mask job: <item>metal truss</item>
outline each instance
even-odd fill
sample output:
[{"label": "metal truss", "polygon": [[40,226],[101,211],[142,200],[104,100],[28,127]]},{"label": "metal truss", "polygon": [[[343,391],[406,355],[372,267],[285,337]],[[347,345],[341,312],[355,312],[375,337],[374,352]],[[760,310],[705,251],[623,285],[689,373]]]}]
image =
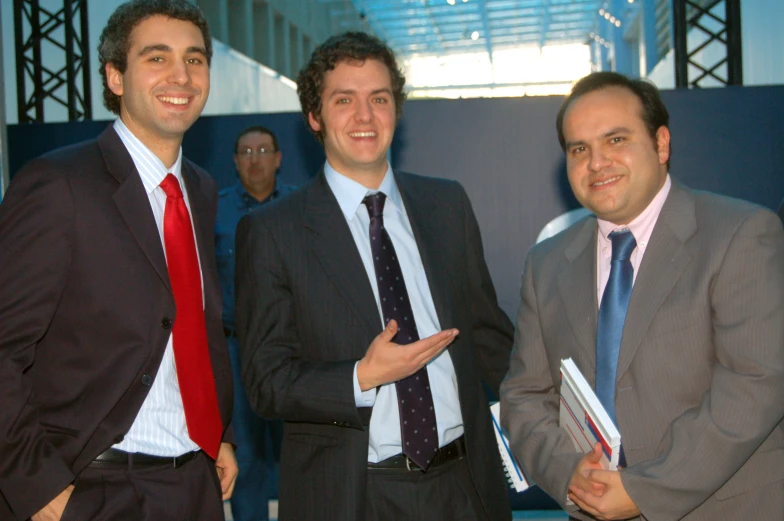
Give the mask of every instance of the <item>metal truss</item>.
[{"label": "metal truss", "polygon": [[40,0],[14,0],[14,17],[18,111],[18,123],[44,122],[44,101],[50,100],[67,108],[69,121],[92,119],[90,78],[87,0],[62,0],[62,8],[54,12],[41,6]]},{"label": "metal truss", "polygon": [[[740,0],[673,0],[673,19],[676,86],[698,88],[704,87],[703,81],[711,79],[723,85],[743,85],[742,61]],[[703,33],[705,39],[691,49],[688,40],[688,31],[693,28]],[[726,51],[717,58],[713,52],[704,52],[710,45],[712,49],[722,48]],[[724,2],[724,18],[715,13],[721,10],[715,8]]]}]

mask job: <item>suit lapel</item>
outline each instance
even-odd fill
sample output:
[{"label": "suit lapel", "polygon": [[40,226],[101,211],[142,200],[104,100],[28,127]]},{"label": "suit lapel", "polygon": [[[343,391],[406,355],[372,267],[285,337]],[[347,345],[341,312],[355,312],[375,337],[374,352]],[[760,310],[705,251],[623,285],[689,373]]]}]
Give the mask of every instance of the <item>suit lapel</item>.
[{"label": "suit lapel", "polygon": [[335,197],[322,171],[308,188],[307,199],[305,204],[304,223],[312,238],[309,242],[314,254],[334,283],[336,290],[342,294],[346,302],[365,325],[370,337],[375,337],[383,327],[374,295],[355,242]]},{"label": "suit lapel", "polygon": [[595,353],[598,312],[596,274],[596,236],[598,228],[595,217],[589,217],[579,225],[583,228],[578,232],[576,237],[564,252],[567,259],[572,265],[572,269],[563,270],[558,277],[558,290],[565,314],[580,347],[585,361],[589,362],[592,375],[595,368]]},{"label": "suit lapel", "polygon": [[207,259],[210,253],[207,247],[214,231],[208,225],[209,204],[209,197],[204,193],[200,178],[189,164],[183,159],[182,166],[182,174],[188,195],[191,217],[196,235],[198,252],[200,259]]},{"label": "suit lapel", "polygon": [[692,195],[673,180],[672,186],[653,231],[635,282],[625,322],[616,378],[620,379],[628,368],[648,329],[653,318],[678,279],[691,258],[685,247],[685,243],[697,230],[695,205]]},{"label": "suit lapel", "polygon": [[113,197],[114,202],[132,234],[167,288],[171,289],[163,248],[158,230],[146,191],[130,155],[111,125],[98,136],[97,141],[102,153],[109,172],[120,184]]},{"label": "suit lapel", "polygon": [[441,329],[453,327],[452,322],[451,303],[448,280],[443,266],[449,264],[443,259],[443,255],[458,255],[452,248],[440,244],[440,240],[444,235],[444,231],[455,226],[455,223],[441,222],[440,216],[448,214],[437,210],[440,203],[433,193],[411,189],[408,177],[404,174],[395,173],[395,179],[403,200],[410,225],[412,229],[431,293]]}]

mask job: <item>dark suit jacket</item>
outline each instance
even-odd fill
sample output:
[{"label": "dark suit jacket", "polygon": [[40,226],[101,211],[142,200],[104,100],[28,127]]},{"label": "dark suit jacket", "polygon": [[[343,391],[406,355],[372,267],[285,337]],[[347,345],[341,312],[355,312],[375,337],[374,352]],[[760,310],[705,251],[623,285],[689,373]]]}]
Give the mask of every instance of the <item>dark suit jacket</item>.
[{"label": "dark suit jacket", "polygon": [[[156,375],[176,313],[162,243],[143,184],[128,152],[111,126],[95,140],[52,152],[27,164],[14,179],[0,207],[0,490],[0,519],[25,519],[56,497],[95,456],[121,440],[133,422]],[[221,300],[214,258],[213,229],[217,197],[215,182],[202,170],[185,159],[182,169],[189,198],[203,272],[207,331],[222,418],[228,426],[232,403],[231,372],[221,322]]]},{"label": "dark suit jacket", "polygon": [[[617,420],[628,465],[620,474],[624,486],[647,520],[784,519],[784,284],[784,231],[774,213],[746,202],[687,189],[674,181],[650,238],[633,287],[619,354],[616,389]],[[538,485],[563,505],[572,473],[580,458],[566,432],[558,426],[559,360],[571,357],[592,386],[595,380],[595,358],[598,309],[596,260],[597,222],[592,215],[553,238],[534,247],[526,260],[516,338],[509,376],[502,386],[502,417],[509,430],[513,449]],[[583,520],[591,516],[572,513]]]},{"label": "dark suit jacket", "polygon": [[[364,519],[370,408],[356,408],[352,383],[353,367],[383,328],[372,288],[345,219],[322,173],[300,190],[261,209],[242,220],[237,231],[237,326],[243,361],[243,377],[252,406],[259,414],[286,419],[281,462],[280,520],[310,519],[348,521]],[[442,329],[457,327],[461,333],[449,350],[456,372],[471,474],[490,520],[509,520],[511,513],[481,378],[496,391],[507,369],[513,326],[499,307],[484,259],[480,235],[470,203],[462,187],[454,182],[396,172],[395,177],[412,226]]]}]

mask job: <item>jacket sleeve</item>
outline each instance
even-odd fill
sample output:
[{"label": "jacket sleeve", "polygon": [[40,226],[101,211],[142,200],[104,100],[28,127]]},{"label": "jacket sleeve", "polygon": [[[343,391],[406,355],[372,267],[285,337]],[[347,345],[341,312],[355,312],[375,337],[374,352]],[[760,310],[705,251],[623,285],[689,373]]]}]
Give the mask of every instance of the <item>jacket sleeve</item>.
[{"label": "jacket sleeve", "polygon": [[67,178],[44,160],[38,159],[17,174],[0,206],[0,328],[0,456],[0,491],[18,519],[26,519],[43,507],[76,478],[49,440],[39,422],[35,393],[30,374],[36,358],[37,345],[46,332],[54,316],[67,279],[71,258],[75,209]]},{"label": "jacket sleeve", "polygon": [[468,196],[461,187],[461,193],[465,231],[468,247],[467,257],[468,271],[469,299],[473,324],[472,334],[483,379],[497,396],[501,382],[508,370],[513,337],[513,326],[505,312],[499,307],[497,297],[489,271],[485,261],[482,241],[479,227]]},{"label": "jacket sleeve", "polygon": [[293,284],[289,277],[295,272],[304,278],[308,275],[284,264],[281,248],[285,247],[260,214],[253,214],[242,219],[237,229],[236,250],[236,325],[241,351],[244,384],[252,407],[260,415],[289,421],[328,424],[361,429],[369,423],[370,408],[358,409],[355,403],[353,385],[354,360],[335,361],[309,360],[304,356],[299,321],[308,319],[297,315]]},{"label": "jacket sleeve", "polygon": [[[567,432],[559,426],[559,391],[558,382],[554,382],[540,324],[539,307],[534,282],[536,267],[535,254],[529,253],[522,278],[521,301],[517,317],[516,331],[509,372],[501,387],[501,411],[502,423],[509,433],[513,452],[540,487],[564,507],[571,477],[582,455],[576,452]],[[577,507],[569,507],[573,513]]]}]

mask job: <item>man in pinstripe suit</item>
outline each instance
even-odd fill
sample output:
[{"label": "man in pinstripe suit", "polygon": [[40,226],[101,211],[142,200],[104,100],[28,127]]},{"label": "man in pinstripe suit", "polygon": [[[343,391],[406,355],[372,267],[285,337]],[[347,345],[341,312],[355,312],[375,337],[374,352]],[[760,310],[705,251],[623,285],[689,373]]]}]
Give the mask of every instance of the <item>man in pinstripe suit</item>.
[{"label": "man in pinstripe suit", "polygon": [[[260,414],[285,419],[281,459],[280,520],[289,521],[316,519],[323,521],[426,520],[431,521],[505,521],[512,517],[481,379],[495,391],[507,370],[513,326],[499,307],[484,259],[478,226],[464,189],[456,182],[393,171],[386,157],[402,107],[404,79],[388,46],[365,33],[349,33],[331,38],[316,50],[297,83],[304,116],[326,149],[327,163],[312,182],[242,219],[237,230],[236,321],[243,364],[243,377],[250,403]],[[434,421],[423,432],[434,457],[416,462],[418,452],[406,449],[405,414],[434,409]],[[403,411],[419,375],[429,382]],[[388,246],[372,248],[372,237],[389,236]],[[391,298],[389,293],[402,277],[405,289]],[[370,217],[374,201],[382,200],[382,210]],[[399,395],[395,384],[413,375]],[[404,306],[410,313],[387,318]],[[430,407],[417,405],[431,397]],[[373,223],[384,222],[380,231]]]},{"label": "man in pinstripe suit", "polygon": [[[784,232],[775,214],[752,204],[686,188],[669,175],[670,139],[667,112],[654,85],[612,73],[595,73],[578,82],[559,113],[557,128],[566,156],[569,181],[578,200],[595,214],[532,249],[526,260],[515,344],[508,376],[502,386],[502,416],[511,436],[513,449],[536,482],[579,519],[735,520],[784,519]],[[614,407],[626,462],[619,472],[602,471],[598,465],[601,445],[586,455],[576,453],[566,431],[558,427],[559,362],[570,356],[593,386],[601,377],[597,356],[598,309],[610,274],[610,233],[629,230],[637,242],[629,260],[633,270],[633,282],[615,360]]]}]

